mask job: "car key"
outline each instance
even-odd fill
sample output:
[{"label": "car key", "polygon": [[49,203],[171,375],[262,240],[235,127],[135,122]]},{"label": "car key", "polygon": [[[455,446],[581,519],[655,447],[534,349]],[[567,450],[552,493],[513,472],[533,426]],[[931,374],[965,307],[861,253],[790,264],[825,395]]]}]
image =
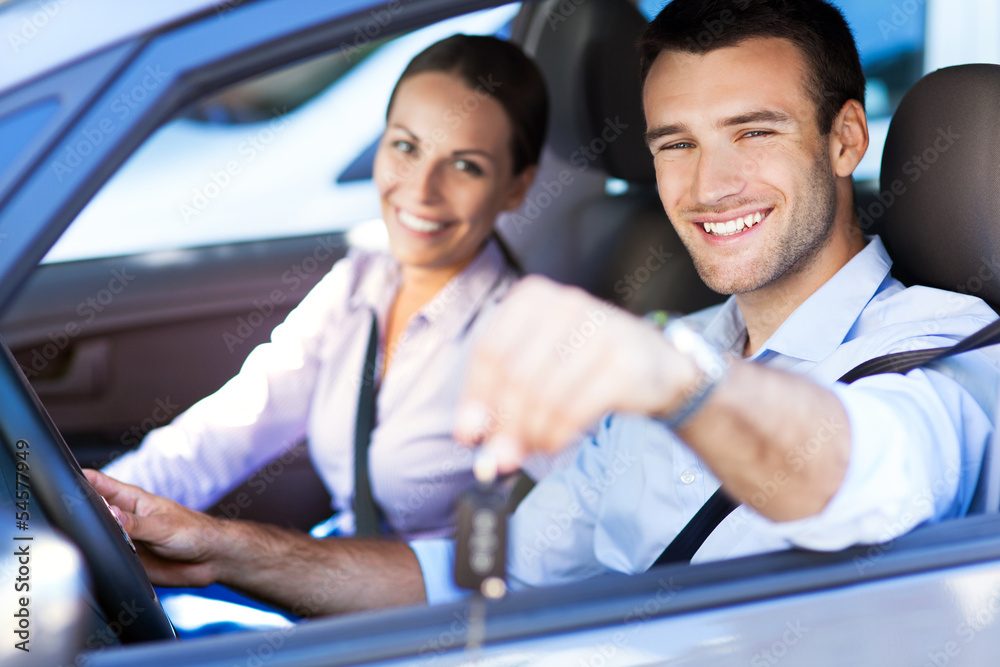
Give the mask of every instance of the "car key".
[{"label": "car key", "polygon": [[469,623],[466,639],[466,651],[478,652],[485,637],[485,598],[498,599],[506,593],[505,575],[506,553],[506,499],[497,486],[497,464],[494,456],[482,447],[476,451],[473,468],[476,484],[458,500],[457,533],[454,577],[457,585],[475,592],[470,604]]}]

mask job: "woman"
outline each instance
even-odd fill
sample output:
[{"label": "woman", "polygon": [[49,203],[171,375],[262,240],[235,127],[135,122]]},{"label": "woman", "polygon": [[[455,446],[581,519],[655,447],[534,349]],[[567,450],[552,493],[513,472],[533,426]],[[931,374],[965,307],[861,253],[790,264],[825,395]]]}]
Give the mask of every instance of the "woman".
[{"label": "woman", "polygon": [[[499,213],[519,207],[532,182],[544,137],[549,103],[539,69],[515,46],[496,38],[456,35],[433,45],[415,57],[400,77],[388,103],[386,130],[378,146],[373,170],[392,254],[351,251],[304,299],[266,343],[251,352],[240,373],[217,392],[196,404],[169,425],[148,434],[140,448],[105,467],[104,473],[197,509],[205,509],[263,465],[307,437],[310,455],[339,512],[333,533],[354,534],[354,440],[368,436],[368,428],[357,424],[359,393],[369,351],[374,356],[375,424],[370,433],[367,476],[381,520],[377,527],[406,539],[451,535],[454,499],[472,481],[470,452],[452,441],[453,415],[472,339],[518,274],[493,227]],[[540,458],[524,468],[537,480],[552,464]],[[377,348],[368,344],[377,326]]]}]

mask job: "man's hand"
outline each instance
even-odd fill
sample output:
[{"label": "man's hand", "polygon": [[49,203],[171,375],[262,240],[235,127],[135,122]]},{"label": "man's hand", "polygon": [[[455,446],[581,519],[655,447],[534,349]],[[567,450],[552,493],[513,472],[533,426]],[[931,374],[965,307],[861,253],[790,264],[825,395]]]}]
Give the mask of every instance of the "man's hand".
[{"label": "man's hand", "polygon": [[553,451],[567,446],[600,416],[610,411],[656,415],[669,413],[680,400],[682,390],[697,380],[697,369],[665,340],[660,332],[642,320],[574,288],[564,287],[542,277],[530,276],[519,282],[508,295],[474,352],[458,412],[455,437],[467,443],[487,442],[504,472],[515,468],[523,457],[531,450]]},{"label": "man's hand", "polygon": [[[511,291],[474,352],[456,422],[456,438],[467,443],[485,442],[503,471],[513,470],[531,450],[552,451],[568,444],[604,413],[612,411],[658,416],[672,415],[680,408],[686,394],[698,381],[699,370],[652,326],[577,289],[564,287],[540,277],[527,277]],[[822,510],[842,483],[850,453],[849,429],[841,428],[800,466],[792,469],[787,462],[800,459],[799,451],[826,423],[847,424],[845,410],[833,393],[807,379],[756,364],[734,361],[727,376],[678,434],[710,467],[733,498],[746,503],[771,479],[785,480],[772,499],[753,505],[758,512],[777,521],[808,517]]]},{"label": "man's hand", "polygon": [[225,522],[184,507],[173,501],[148,493],[140,488],[119,482],[95,470],[85,469],[84,474],[95,490],[105,498],[131,538],[136,542],[137,550],[152,582],[158,585],[175,586],[204,586],[217,581],[211,559],[211,546],[220,541]]}]

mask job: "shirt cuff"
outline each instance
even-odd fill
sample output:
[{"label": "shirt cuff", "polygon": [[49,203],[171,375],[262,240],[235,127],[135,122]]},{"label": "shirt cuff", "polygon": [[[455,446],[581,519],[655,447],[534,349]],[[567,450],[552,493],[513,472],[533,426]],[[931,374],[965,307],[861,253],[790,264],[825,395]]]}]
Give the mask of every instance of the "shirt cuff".
[{"label": "shirt cuff", "polygon": [[895,402],[880,392],[834,384],[831,388],[842,403],[849,418],[845,426],[829,421],[815,440],[820,443],[831,437],[837,428],[849,427],[852,444],[848,469],[839,489],[820,513],[803,519],[780,522],[766,521],[767,531],[797,546],[822,551],[836,551],[859,544],[875,544],[890,541],[935,516],[935,499],[929,488],[928,472],[919,450],[915,451],[906,417],[912,417],[912,424],[920,423],[917,415],[907,415],[905,403]]},{"label": "shirt cuff", "polygon": [[470,591],[456,586],[453,579],[454,550],[455,546],[452,540],[441,538],[436,539],[422,539],[409,542],[410,547],[417,557],[422,573],[427,601],[431,605],[443,604],[456,601],[469,595]]}]

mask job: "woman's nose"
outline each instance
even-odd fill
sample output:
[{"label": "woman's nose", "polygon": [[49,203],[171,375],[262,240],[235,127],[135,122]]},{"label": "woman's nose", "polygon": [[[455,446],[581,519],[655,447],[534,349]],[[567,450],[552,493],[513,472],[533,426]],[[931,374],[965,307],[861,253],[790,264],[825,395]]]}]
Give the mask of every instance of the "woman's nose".
[{"label": "woman's nose", "polygon": [[439,171],[433,160],[424,159],[411,163],[411,172],[405,180],[407,189],[421,202],[430,202],[436,200],[440,195],[440,178]]}]

